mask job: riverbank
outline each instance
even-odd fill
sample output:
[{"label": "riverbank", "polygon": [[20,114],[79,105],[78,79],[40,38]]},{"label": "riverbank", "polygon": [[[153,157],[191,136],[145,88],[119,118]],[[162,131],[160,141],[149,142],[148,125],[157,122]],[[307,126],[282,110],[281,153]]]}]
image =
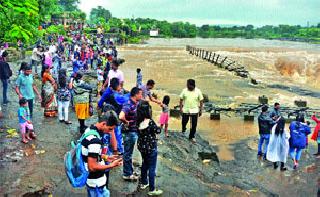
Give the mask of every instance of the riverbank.
[{"label": "riverbank", "polygon": [[[297,171],[291,170],[292,162],[288,161],[289,171],[285,172],[274,171],[271,163],[257,160],[256,156],[258,139],[256,123],[244,123],[242,119],[232,114],[223,114],[220,121],[210,121],[208,114],[204,114],[199,120],[197,144],[193,146],[180,132],[180,119],[171,118],[169,126],[172,136],[168,139],[161,139],[159,146],[159,155],[157,185],[165,191],[164,196],[291,196],[305,196],[306,193],[315,196],[319,187],[317,183],[320,163],[312,155],[315,151],[315,144],[311,142],[308,152],[304,152],[302,157],[301,166]],[[4,128],[0,133],[0,141],[3,145],[0,149],[0,183],[0,194],[11,196],[32,196],[36,192],[56,196],[85,196],[85,189],[76,190],[70,187],[64,172],[63,157],[71,141],[79,137],[76,119],[73,112],[69,113],[73,124],[69,126],[58,123],[58,119],[47,119],[43,117],[43,112],[38,101],[35,106],[34,124],[39,136],[37,140],[27,145],[20,143],[20,138],[11,138],[7,132],[7,127],[19,129],[16,114],[18,99],[12,88],[15,81],[13,77],[9,91],[11,103],[3,108],[5,116],[1,123]],[[119,54],[127,60],[120,68],[125,74],[125,86],[127,90],[135,84],[135,71],[138,66],[142,68],[144,82],[151,77],[156,81],[155,91],[161,100],[163,95],[168,94],[173,98],[169,106],[174,106],[178,101],[178,95],[185,86],[186,78],[196,78],[197,86],[209,95],[210,100],[220,105],[231,105],[243,102],[257,102],[257,96],[263,92],[272,95],[270,102],[278,100],[288,105],[297,94],[261,86],[257,87],[252,87],[245,81],[216,68],[210,64],[189,56],[182,47],[152,47],[151,46],[121,46]],[[112,171],[111,176],[110,188],[113,196],[145,196],[145,193],[136,192],[137,184],[121,181],[121,167]],[[255,73],[265,80],[264,83],[290,83],[278,74],[276,80],[269,76],[265,76],[261,71],[264,67],[263,63],[255,67],[251,66]],[[251,57],[242,57],[243,54],[234,52],[233,55],[246,62],[252,62]],[[140,155],[135,149],[135,168],[139,172]],[[205,152],[212,156],[211,161],[200,159],[201,152]],[[153,106],[155,120],[158,120],[161,109],[157,106]],[[319,101],[306,95],[305,97],[311,105],[317,105]],[[98,117],[94,116],[87,123],[94,123]],[[11,63],[16,72],[18,68],[15,63]],[[36,83],[40,85],[40,80],[36,78]],[[271,69],[267,72],[277,73]]]}]

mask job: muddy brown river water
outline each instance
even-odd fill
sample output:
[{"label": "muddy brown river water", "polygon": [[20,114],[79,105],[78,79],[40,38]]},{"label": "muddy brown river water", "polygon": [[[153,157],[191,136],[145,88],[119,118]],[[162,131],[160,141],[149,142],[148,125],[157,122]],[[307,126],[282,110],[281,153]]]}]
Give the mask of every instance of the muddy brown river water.
[{"label": "muddy brown river water", "polygon": [[[270,85],[278,85],[295,86],[316,92],[320,90],[319,82],[320,62],[320,45],[303,43],[265,40],[227,39],[152,39],[143,45],[132,45],[119,48],[121,56],[127,60],[121,67],[125,74],[126,82],[125,87],[131,87],[135,84],[136,68],[142,68],[143,82],[153,78],[156,82],[155,92],[161,100],[164,95],[169,95],[171,99],[171,108],[179,103],[179,94],[184,87],[187,79],[192,78],[196,80],[197,87],[204,93],[209,95],[209,100],[222,107],[235,107],[242,103],[257,103],[259,94],[269,96],[269,104],[279,102],[286,106],[294,106],[294,100],[306,100],[311,107],[318,107],[320,103],[319,98],[301,95],[281,89],[270,88]],[[233,156],[228,145],[245,138],[258,135],[256,120],[253,124],[244,122],[242,117],[231,114],[223,114],[221,121],[211,121],[206,113],[199,121],[198,128],[200,133],[204,135],[212,143],[220,146],[219,153],[220,159],[233,160]],[[246,67],[249,71],[251,76],[259,81],[259,86],[252,86],[247,79],[240,78],[225,70],[217,68],[210,63],[188,54],[185,50],[186,44],[209,50],[231,58]],[[172,117],[168,126],[172,129],[177,130],[181,129],[181,121]],[[161,109],[158,106],[154,106],[155,114],[157,120]]]}]

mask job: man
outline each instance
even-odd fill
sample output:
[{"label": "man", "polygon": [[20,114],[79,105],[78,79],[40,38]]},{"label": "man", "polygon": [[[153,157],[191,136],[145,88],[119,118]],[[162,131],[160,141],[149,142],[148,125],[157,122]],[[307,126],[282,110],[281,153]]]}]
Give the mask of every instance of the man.
[{"label": "man", "polygon": [[201,91],[197,88],[196,87],[195,80],[191,79],[187,79],[187,88],[183,89],[182,93],[180,95],[180,110],[182,113],[182,133],[186,133],[186,126],[190,118],[191,120],[191,127],[189,136],[189,140],[194,143],[196,142],[195,137],[196,130],[197,126],[198,116],[199,118],[202,114],[203,100],[204,99]]},{"label": "man", "polygon": [[32,56],[32,67],[33,65],[35,69],[34,72],[35,70],[35,75],[37,76],[39,75],[38,70],[38,66],[41,61],[41,56],[44,54],[41,52],[42,48],[42,47],[38,45],[38,46],[33,49]]},{"label": "man", "polygon": [[122,159],[116,159],[116,156],[108,156],[107,161],[112,163],[105,165],[105,161],[101,158],[106,156],[101,154],[103,148],[102,145],[102,138],[104,134],[109,134],[113,132],[115,127],[117,124],[117,118],[114,116],[102,116],[99,120],[99,122],[87,129],[86,132],[89,132],[90,130],[94,130],[98,132],[99,136],[90,135],[84,139],[81,143],[82,147],[82,155],[85,165],[86,169],[90,172],[86,182],[87,188],[87,192],[89,197],[94,197],[98,196],[109,197],[111,192],[106,188],[107,178],[105,172],[107,170],[122,165]]},{"label": "man", "polygon": [[[268,106],[266,106],[266,105],[262,107],[262,111],[258,118],[259,133],[260,137],[258,147],[258,157],[264,156],[263,157],[265,160],[268,147],[272,126],[277,122],[271,118],[270,117],[268,113]],[[264,143],[265,141],[265,147],[264,151],[262,151],[262,147]]]},{"label": "man", "polygon": [[22,99],[23,97],[28,101],[28,105],[30,113],[30,117],[32,118],[33,114],[33,108],[34,96],[35,98],[34,92],[36,93],[39,99],[40,104],[42,100],[42,99],[36,86],[34,83],[32,72],[32,68],[30,66],[26,66],[23,71],[18,77],[16,82],[16,86],[15,90],[19,97],[19,99]]},{"label": "man", "polygon": [[10,68],[8,63],[6,62],[6,58],[8,54],[5,50],[2,54],[2,60],[0,60],[0,78],[2,83],[3,89],[3,105],[5,105],[9,102],[7,98],[7,92],[9,79],[12,75],[12,72]]},{"label": "man", "polygon": [[134,181],[138,180],[138,177],[133,174],[132,159],[133,150],[138,137],[137,134],[137,108],[138,104],[142,97],[142,93],[141,89],[135,87],[131,89],[130,96],[130,100],[125,104],[124,105],[121,112],[120,113],[119,118],[124,124],[125,125],[122,131],[123,133],[124,150],[123,157],[124,161],[123,170],[123,179],[126,180],[134,180]]},{"label": "man", "polygon": [[274,105],[274,107],[272,111],[270,112],[270,116],[273,120],[277,120],[281,115],[280,108],[280,104],[276,102]]},{"label": "man", "polygon": [[[102,111],[104,107],[104,103],[106,103],[112,106],[112,110],[114,110],[117,115],[119,115],[122,109],[122,104],[117,102],[116,97],[116,93],[119,97],[121,96],[122,97],[121,100],[125,101],[126,99],[124,95],[118,94],[117,94],[121,89],[119,81],[117,78],[114,78],[110,80],[110,85],[103,94],[99,102],[98,103],[98,108],[97,106],[98,111]],[[117,148],[118,152],[122,154],[123,152],[123,148],[122,144],[123,138],[122,140],[121,126],[119,126],[115,128],[115,134],[117,141],[118,146]]]},{"label": "man", "polygon": [[148,97],[150,101],[154,102],[155,103],[160,105],[162,104],[161,101],[158,100],[153,97],[151,91],[154,87],[155,83],[154,80],[150,79],[151,80],[148,80],[146,85],[143,85],[139,87],[142,91],[142,94],[143,100],[146,100],[147,98]]},{"label": "man", "polygon": [[124,75],[122,71],[120,70],[119,69],[120,63],[121,65],[124,61],[125,60],[113,59],[112,63],[111,64],[111,69],[108,74],[108,76],[103,87],[106,88],[109,86],[110,86],[110,80],[114,78],[118,78],[119,79],[121,88],[123,88],[124,80]]}]

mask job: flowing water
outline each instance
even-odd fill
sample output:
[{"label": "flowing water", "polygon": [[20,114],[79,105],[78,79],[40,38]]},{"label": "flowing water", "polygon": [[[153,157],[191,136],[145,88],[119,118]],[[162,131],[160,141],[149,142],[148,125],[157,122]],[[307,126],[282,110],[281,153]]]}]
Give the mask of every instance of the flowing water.
[{"label": "flowing water", "polygon": [[[209,95],[209,100],[222,107],[235,107],[242,103],[258,103],[258,96],[266,94],[269,98],[269,103],[278,102],[286,106],[294,106],[294,100],[302,99],[308,101],[308,106],[317,107],[320,103],[319,96],[320,45],[316,45],[304,43],[262,40],[228,39],[200,39],[150,39],[147,44],[139,45],[132,45],[119,47],[119,53],[127,62],[119,67],[125,73],[125,88],[129,89],[135,85],[136,79],[136,68],[142,68],[144,83],[149,79],[156,80],[155,92],[161,100],[164,95],[170,95],[171,99],[170,108],[179,104],[179,95],[186,84],[186,80],[190,78],[196,79],[196,84],[205,94]],[[39,138],[27,145],[21,144],[18,138],[10,138],[1,128],[0,151],[0,194],[9,194],[9,196],[20,196],[30,190],[31,194],[26,196],[40,196],[33,193],[35,191],[55,192],[59,196],[83,196],[86,191],[73,189],[67,182],[63,167],[63,155],[69,148],[69,142],[78,137],[77,124],[73,111],[69,115],[74,124],[68,126],[58,123],[57,119],[45,119],[39,103],[35,104],[34,126],[37,130]],[[242,115],[229,112],[222,114],[220,122],[211,120],[208,113],[203,114],[198,123],[198,133],[216,147],[221,164],[231,181],[226,184],[232,186],[233,196],[239,196],[236,187],[233,187],[233,177],[237,176],[246,182],[257,182],[269,191],[284,196],[295,194],[303,196],[305,191],[315,193],[317,188],[316,181],[318,171],[318,162],[311,158],[305,158],[310,155],[304,154],[303,159],[307,162],[302,171],[296,171],[291,170],[286,174],[275,173],[272,167],[250,168],[252,166],[256,166],[257,161],[254,153],[257,148],[257,121],[244,123]],[[229,57],[235,60],[246,67],[251,77],[260,81],[258,86],[251,85],[249,80],[235,76],[230,72],[218,68],[207,62],[188,54],[185,49],[185,45],[191,45],[207,49]],[[11,128],[17,128],[16,111],[17,107],[17,96],[10,87],[11,104],[3,108],[6,118],[0,123]],[[181,131],[181,119],[170,118],[169,130]],[[159,106],[153,105],[154,119],[158,121],[161,110]],[[88,120],[87,124],[94,123],[96,116]],[[253,197],[256,189],[243,187],[247,191],[252,189]],[[11,161],[12,157],[20,157],[21,160]],[[35,83],[41,83],[37,79]]]},{"label": "flowing water", "polygon": [[[320,55],[320,45],[296,42],[278,41],[259,39],[255,40],[239,39],[150,39],[145,45],[132,45],[119,48],[121,56],[126,59],[126,63],[120,68],[125,72],[126,82],[126,87],[131,87],[135,84],[136,68],[142,68],[144,83],[149,79],[153,79],[157,82],[154,92],[161,98],[167,94],[171,97],[170,107],[178,105],[180,92],[185,86],[187,78],[195,78],[197,87],[204,93],[209,95],[209,99],[221,107],[234,107],[242,103],[258,103],[258,95],[265,95],[269,97],[269,105],[277,101],[286,106],[294,106],[294,100],[306,100],[311,107],[317,107],[320,103],[318,96],[311,96],[302,92],[290,91],[284,88],[274,88],[283,85],[287,87],[297,87],[303,90],[317,93],[319,89]],[[205,114],[199,121],[198,128],[200,133],[209,139],[211,143],[219,145],[219,158],[227,160],[233,160],[229,145],[239,140],[258,134],[256,121],[252,123],[244,122],[242,117],[231,113],[227,114],[223,113],[220,121],[213,121],[209,119],[209,114]],[[259,86],[252,86],[247,79],[240,78],[225,70],[217,68],[210,63],[188,54],[185,49],[186,45],[196,46],[228,57],[245,66],[250,73],[251,77],[258,80]],[[171,118],[169,125],[170,129],[181,130],[181,120]],[[155,118],[158,119],[161,108],[154,106]]]}]

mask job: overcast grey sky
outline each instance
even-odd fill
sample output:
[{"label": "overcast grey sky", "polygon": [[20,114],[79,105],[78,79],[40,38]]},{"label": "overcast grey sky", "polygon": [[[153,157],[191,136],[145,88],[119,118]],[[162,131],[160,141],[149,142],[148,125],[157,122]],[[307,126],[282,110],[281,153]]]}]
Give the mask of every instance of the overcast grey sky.
[{"label": "overcast grey sky", "polygon": [[183,21],[192,23],[197,25],[208,24],[232,24],[241,25],[252,24],[256,26],[285,24],[306,26],[309,20],[310,25],[320,23],[320,0],[81,0],[80,9],[84,11],[89,15],[91,9],[100,5],[109,10],[110,10],[114,17],[123,18],[139,17],[146,18],[152,18],[160,20],[177,21]]}]

